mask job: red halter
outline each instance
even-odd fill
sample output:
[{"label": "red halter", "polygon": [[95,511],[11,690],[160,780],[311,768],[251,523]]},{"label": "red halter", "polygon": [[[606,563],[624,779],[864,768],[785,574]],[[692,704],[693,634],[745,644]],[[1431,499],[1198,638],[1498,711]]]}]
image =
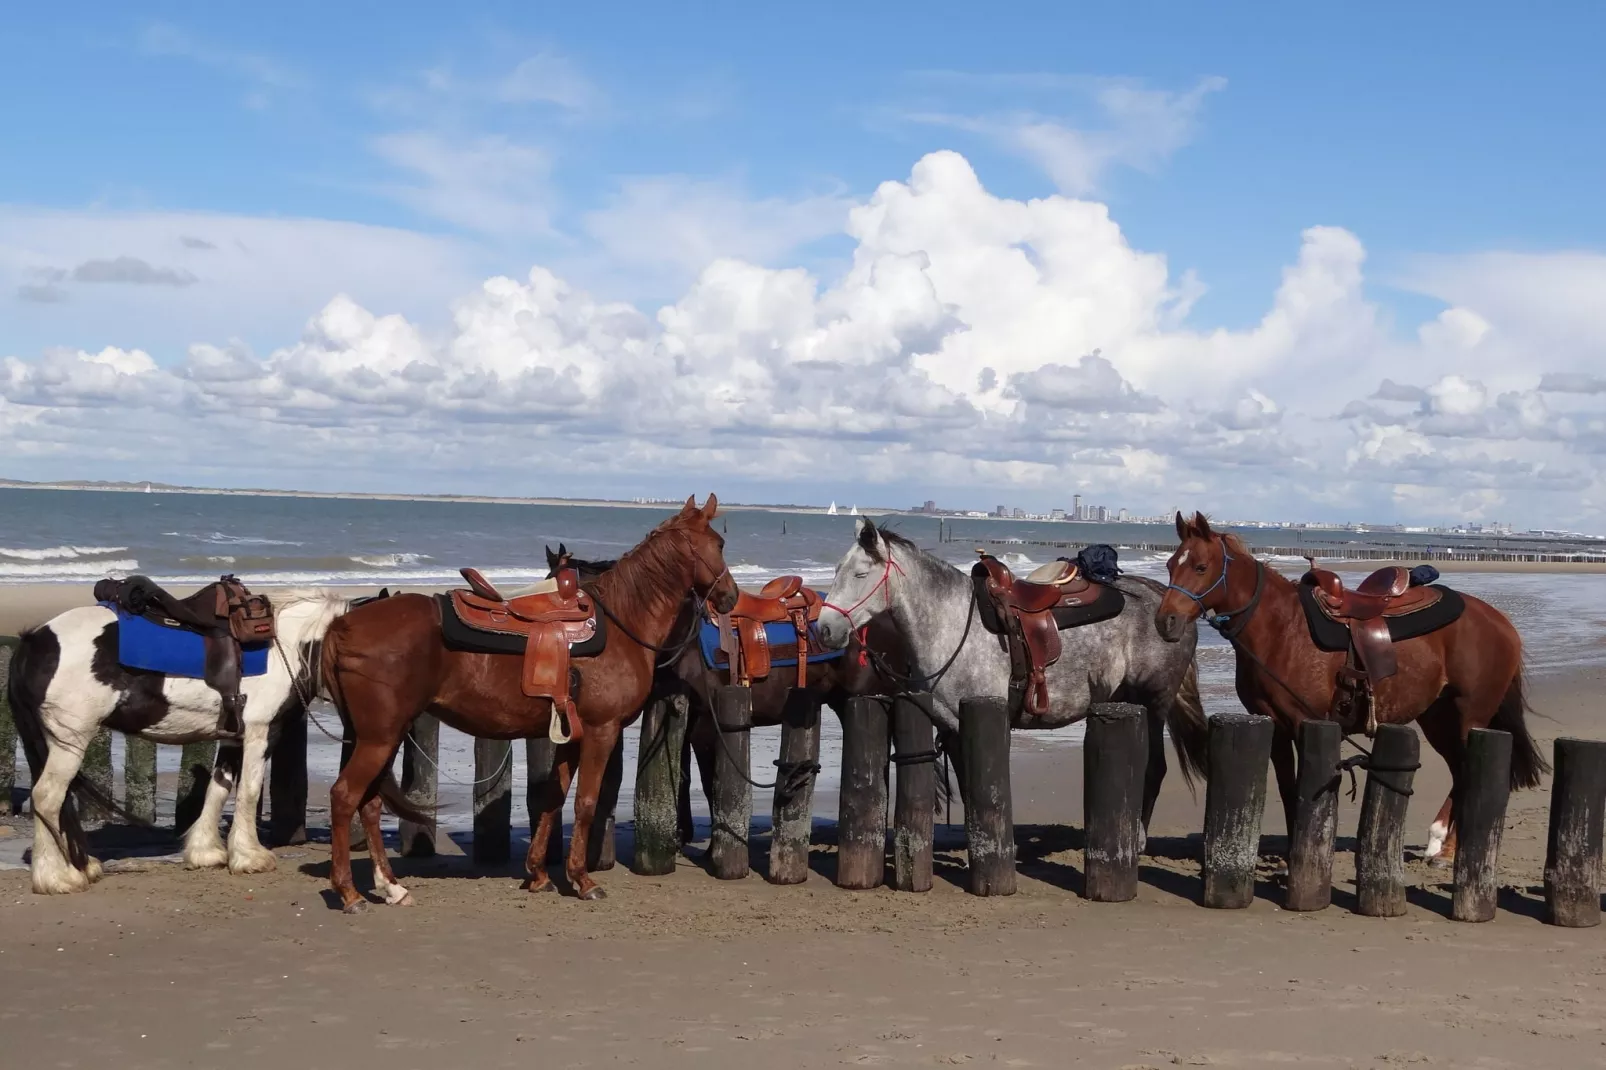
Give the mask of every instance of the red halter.
[{"label": "red halter", "polygon": [[822,608],[828,608],[836,611],[844,616],[852,627],[851,614],[871,599],[879,591],[885,590],[886,608],[890,610],[890,575],[895,568],[901,576],[904,572],[893,559],[889,549],[882,576],[864,597],[846,610],[828,601],[821,601]]}]

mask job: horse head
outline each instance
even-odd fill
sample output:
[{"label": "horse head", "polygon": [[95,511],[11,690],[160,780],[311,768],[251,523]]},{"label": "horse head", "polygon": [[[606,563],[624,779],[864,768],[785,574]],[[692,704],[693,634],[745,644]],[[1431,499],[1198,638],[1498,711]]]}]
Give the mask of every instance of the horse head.
[{"label": "horse head", "polygon": [[844,649],[853,633],[865,627],[875,615],[891,608],[891,573],[899,568],[893,558],[894,546],[903,541],[900,537],[883,530],[861,515],[854,543],[839,562],[829,591],[824,601],[818,624],[820,640],[829,649]]},{"label": "horse head", "polygon": [[1227,591],[1227,567],[1230,557],[1225,537],[1212,530],[1204,514],[1197,512],[1187,521],[1179,511],[1175,521],[1180,545],[1167,562],[1168,588],[1156,612],[1155,621],[1158,632],[1168,642],[1179,641],[1187,628],[1205,612],[1219,610],[1224,603]]}]

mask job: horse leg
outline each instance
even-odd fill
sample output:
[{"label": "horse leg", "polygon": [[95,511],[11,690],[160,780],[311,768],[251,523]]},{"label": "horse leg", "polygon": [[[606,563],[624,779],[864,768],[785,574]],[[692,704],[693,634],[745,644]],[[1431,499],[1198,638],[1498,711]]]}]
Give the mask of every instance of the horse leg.
[{"label": "horse leg", "polygon": [[1159,711],[1147,710],[1148,727],[1147,736],[1148,751],[1142,802],[1139,852],[1145,845],[1151,819],[1168,767],[1165,750],[1164,717]]},{"label": "horse leg", "polygon": [[235,810],[228,837],[228,865],[231,873],[238,875],[271,872],[276,868],[276,859],[273,853],[262,846],[258,837],[256,816],[262,788],[268,742],[269,726],[264,723],[247,720],[244,730],[241,772],[237,787]]},{"label": "horse leg", "polygon": [[[360,805],[370,798],[376,782],[385,769],[399,741],[384,742],[372,739],[359,738],[331,790],[331,884],[341,899],[343,911],[349,914],[359,913],[367,902],[355,888],[352,878],[350,860],[350,831],[352,820]],[[381,843],[371,845],[370,850],[383,853]]]},{"label": "horse leg", "polygon": [[[540,804],[540,815],[533,829],[525,866],[530,880],[528,889],[531,893],[552,891],[555,887],[546,871],[545,865],[549,844],[555,829],[561,829],[562,813],[573,775],[577,745],[571,742],[555,748],[552,772],[548,778]],[[578,836],[579,824],[577,819],[575,832]]]},{"label": "horse leg", "polygon": [[575,807],[575,829],[566,863],[566,873],[579,898],[586,901],[602,899],[606,894],[589,876],[586,865],[589,838],[605,768],[620,735],[620,726],[617,721],[598,726],[588,726],[581,740]]},{"label": "horse leg", "polygon": [[389,863],[380,825],[382,801],[375,790],[359,810],[364,829],[369,853],[372,864],[376,891],[389,905],[412,906],[415,902],[407,889],[397,881]]},{"label": "horse leg", "polygon": [[1463,726],[1467,721],[1456,700],[1441,695],[1418,719],[1418,723],[1429,744],[1447,763],[1452,779],[1452,790],[1431,823],[1424,857],[1435,867],[1451,865],[1455,856],[1454,801],[1457,783],[1461,773],[1464,744]]},{"label": "horse leg", "polygon": [[[224,806],[233,789],[242,761],[242,748],[239,742],[225,741],[220,744],[211,774],[208,780],[202,811],[185,834],[184,863],[187,868],[195,869],[224,867],[230,860],[219,830]],[[247,819],[255,824],[255,804]],[[240,820],[237,806],[236,824]]]},{"label": "horse leg", "polygon": [[1287,854],[1291,848],[1292,834],[1295,827],[1298,801],[1298,776],[1295,744],[1293,731],[1280,720],[1275,720],[1271,756],[1277,780],[1279,793],[1285,813],[1285,838],[1284,859],[1286,864]]},{"label": "horse leg", "polygon": [[69,786],[81,767],[84,752],[50,739],[47,760],[32,789],[31,806],[34,816],[34,835],[30,868],[33,892],[40,894],[64,894],[86,890],[99,874],[90,874],[87,856],[85,869],[80,869],[70,860],[74,853],[83,854],[86,850],[80,827],[73,823],[76,843],[69,844],[68,837],[72,834],[62,827],[63,808],[73,805],[67,796]]}]

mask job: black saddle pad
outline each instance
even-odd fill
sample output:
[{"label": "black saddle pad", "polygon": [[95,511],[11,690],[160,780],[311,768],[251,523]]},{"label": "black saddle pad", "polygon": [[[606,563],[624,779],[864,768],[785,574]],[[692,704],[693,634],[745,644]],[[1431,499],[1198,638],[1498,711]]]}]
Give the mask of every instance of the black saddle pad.
[{"label": "black saddle pad", "polygon": [[[1458,591],[1439,585],[1430,585],[1443,592],[1438,602],[1411,613],[1386,618],[1392,640],[1398,642],[1428,634],[1452,623],[1462,615],[1465,603]],[[1316,601],[1315,589],[1310,583],[1300,583],[1299,595],[1313,640],[1319,649],[1332,652],[1343,652],[1349,648],[1349,631],[1346,625],[1327,616]]]},{"label": "black saddle pad", "polygon": [[[448,649],[464,652],[499,654],[523,654],[527,645],[527,637],[520,634],[482,630],[470,627],[459,618],[449,594],[436,594],[440,609],[443,639]],[[591,638],[581,643],[570,645],[570,657],[592,657],[601,653],[606,645],[606,615],[598,611],[595,632]]]}]

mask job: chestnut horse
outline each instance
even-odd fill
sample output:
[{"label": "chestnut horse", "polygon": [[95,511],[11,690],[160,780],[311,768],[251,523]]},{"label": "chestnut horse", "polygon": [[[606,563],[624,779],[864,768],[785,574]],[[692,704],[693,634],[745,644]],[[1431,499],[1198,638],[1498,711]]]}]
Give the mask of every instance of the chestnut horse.
[{"label": "chestnut horse", "polygon": [[[1247,711],[1275,719],[1273,759],[1289,829],[1294,825],[1297,780],[1294,743],[1298,725],[1305,719],[1329,719],[1345,653],[1320,650],[1312,638],[1296,585],[1258,560],[1235,535],[1213,531],[1202,513],[1186,522],[1179,511],[1175,519],[1180,545],[1168,562],[1171,586],[1156,613],[1156,626],[1165,639],[1176,642],[1194,620],[1207,613],[1236,651],[1236,692]],[[1457,620],[1428,634],[1396,642],[1398,672],[1374,684],[1377,723],[1418,723],[1431,746],[1446,760],[1455,784],[1461,774],[1463,748],[1471,729],[1491,727],[1513,736],[1511,787],[1535,787],[1548,768],[1526,728],[1521,639],[1508,618],[1487,603],[1463,593],[1465,608]],[[1454,857],[1455,842],[1454,786],[1431,826],[1426,857],[1442,861]]]},{"label": "chestnut horse", "polygon": [[[331,881],[347,912],[356,912],[365,902],[351,882],[349,831],[352,815],[360,808],[373,860],[376,890],[389,904],[409,904],[411,894],[396,882],[383,850],[378,824],[381,797],[397,813],[412,820],[428,819],[406,803],[389,771],[394,754],[415,718],[426,711],[464,733],[482,738],[509,739],[547,735],[553,711],[551,699],[525,697],[521,687],[521,656],[450,651],[442,639],[439,600],[429,595],[403,594],[358,608],[335,622],[323,642],[323,678],[355,746],[331,791]],[[606,647],[596,656],[576,660],[581,679],[575,699],[579,728],[573,741],[561,744],[526,861],[532,893],[554,887],[544,868],[547,847],[578,764],[575,831],[564,869],[578,897],[587,901],[605,896],[586,871],[587,842],[605,767],[623,726],[636,718],[651,690],[655,662],[688,593],[711,600],[720,612],[734,608],[739,591],[723,559],[724,540],[710,525],[718,506],[712,494],[700,509],[690,498],[680,512],[658,526],[613,569],[584,585],[608,620]]]}]

